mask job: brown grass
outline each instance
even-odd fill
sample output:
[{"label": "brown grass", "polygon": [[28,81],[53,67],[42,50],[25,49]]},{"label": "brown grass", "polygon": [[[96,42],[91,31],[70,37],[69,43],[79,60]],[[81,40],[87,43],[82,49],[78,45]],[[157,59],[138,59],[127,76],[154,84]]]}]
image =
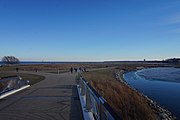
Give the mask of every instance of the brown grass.
[{"label": "brown grass", "polygon": [[[31,81],[30,82],[30,86],[31,85],[35,84],[45,79],[45,77],[43,76],[31,74],[21,73],[18,74],[18,75],[22,77],[22,79],[27,80]],[[5,77],[12,76],[16,76],[17,74],[15,73],[10,73],[2,72],[4,73],[0,73],[0,78]]]},{"label": "brown grass", "polygon": [[119,115],[125,120],[154,120],[158,119],[157,115],[156,114],[151,108],[146,99],[131,89],[125,85],[121,83],[114,78],[113,70],[102,70],[104,71],[99,71],[93,72],[93,71],[86,73],[83,74],[83,75],[98,92],[98,93],[102,95],[117,113]]},{"label": "brown grass", "polygon": [[[88,69],[91,68],[102,68],[107,66],[107,64],[103,64],[103,63],[101,64],[97,63],[99,64],[92,63],[86,64],[82,64],[78,63],[80,64],[76,63],[78,64],[42,64],[26,65],[8,65],[1,67],[0,66],[0,71],[15,71],[17,67],[18,68],[19,68],[20,71],[35,71],[37,69],[39,71],[47,71],[51,70],[50,71],[54,70],[55,71],[60,70],[64,71],[63,70],[69,71],[71,67],[75,68],[84,67]],[[111,66],[113,65],[108,65]]]}]

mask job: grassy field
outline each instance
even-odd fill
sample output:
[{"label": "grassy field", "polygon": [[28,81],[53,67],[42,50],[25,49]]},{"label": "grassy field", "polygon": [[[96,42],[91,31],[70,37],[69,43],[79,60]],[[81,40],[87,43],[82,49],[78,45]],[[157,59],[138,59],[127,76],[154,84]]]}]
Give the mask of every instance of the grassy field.
[{"label": "grassy field", "polygon": [[122,83],[118,81],[115,79],[114,70],[103,70],[99,71],[91,71],[83,74],[83,77],[87,80],[88,80],[91,85],[97,90],[99,94],[103,96],[112,107],[117,113],[119,115],[125,120],[155,120],[159,119],[158,116],[155,111],[154,112],[148,103],[148,102],[146,99],[131,89]]},{"label": "grassy field", "polygon": [[[34,70],[43,71],[50,71],[54,70],[55,71],[59,70],[64,71],[62,70],[66,71],[70,71],[71,66],[72,67],[75,68],[84,67],[88,69],[91,68],[100,68],[107,67],[107,64],[103,64],[104,63],[98,64],[100,63],[96,64],[92,63],[86,64],[80,64],[76,63],[78,64],[42,64],[26,65],[6,65],[2,67],[0,67],[0,71],[16,71],[16,68],[19,68],[20,71],[36,71]],[[111,65],[108,64],[110,66],[115,66],[112,64],[113,65],[109,64]]]},{"label": "grassy field", "polygon": [[69,70],[50,70],[46,71],[43,71],[47,73],[58,74],[69,72]]},{"label": "grassy field", "polygon": [[[30,85],[36,84],[37,83],[45,79],[45,77],[43,76],[36,75],[32,74],[20,73],[17,75],[21,76],[23,78],[21,79],[28,80],[30,81]],[[0,73],[0,78],[5,77],[12,76],[16,76],[17,74],[16,73],[11,73],[7,72],[9,73],[4,72],[2,73]]]}]

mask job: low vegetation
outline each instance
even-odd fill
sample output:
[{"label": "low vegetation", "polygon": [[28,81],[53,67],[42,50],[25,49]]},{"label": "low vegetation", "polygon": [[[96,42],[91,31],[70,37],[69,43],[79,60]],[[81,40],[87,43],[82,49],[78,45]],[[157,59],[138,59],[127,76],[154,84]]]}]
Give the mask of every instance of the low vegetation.
[{"label": "low vegetation", "polygon": [[46,73],[59,74],[69,72],[69,70],[49,70],[44,72],[46,72]]},{"label": "low vegetation", "polygon": [[[51,71],[55,71],[55,72],[59,70],[62,71],[69,71],[71,67],[75,68],[84,67],[88,69],[91,68],[100,68],[107,67],[107,64],[102,64],[104,63],[100,64],[91,63],[87,64],[89,63],[85,64],[78,63],[74,64],[39,64],[23,65],[19,64],[11,65],[5,65],[0,67],[0,71],[16,71],[16,67],[17,69],[18,67],[19,71],[37,71],[35,70],[40,71],[46,72]],[[115,66],[113,65],[108,65],[111,66]]]},{"label": "low vegetation", "polygon": [[[23,73],[21,73],[17,74],[22,77],[22,79],[27,80],[31,81],[30,82],[30,86],[31,85],[35,84],[45,79],[45,77],[43,76],[31,74]],[[8,73],[4,72],[2,73],[0,73],[0,78],[12,76],[17,76],[17,75],[16,73],[12,73],[6,72]]]},{"label": "low vegetation", "polygon": [[97,90],[99,94],[103,96],[106,100],[112,107],[116,112],[116,113],[120,116],[125,120],[155,120],[159,119],[158,116],[155,111],[152,110],[146,99],[134,91],[124,84],[115,79],[114,70],[102,70],[100,71],[91,71],[87,73],[84,73],[83,76],[86,80],[88,80],[91,85]]}]

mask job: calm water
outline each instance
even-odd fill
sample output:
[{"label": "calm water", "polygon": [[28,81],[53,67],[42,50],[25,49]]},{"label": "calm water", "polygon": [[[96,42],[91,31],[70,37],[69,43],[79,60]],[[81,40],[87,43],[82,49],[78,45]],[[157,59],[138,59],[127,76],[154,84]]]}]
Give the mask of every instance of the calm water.
[{"label": "calm water", "polygon": [[135,71],[124,74],[124,79],[133,87],[137,89],[145,95],[149,96],[152,99],[169,110],[179,119],[180,119],[180,68],[148,68],[150,69],[145,69],[137,71]]}]

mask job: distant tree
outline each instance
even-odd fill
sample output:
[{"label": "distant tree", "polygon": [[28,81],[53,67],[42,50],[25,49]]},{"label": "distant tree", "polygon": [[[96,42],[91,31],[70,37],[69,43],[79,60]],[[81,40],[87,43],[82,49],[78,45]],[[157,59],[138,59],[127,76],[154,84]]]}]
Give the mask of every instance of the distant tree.
[{"label": "distant tree", "polygon": [[163,62],[169,63],[173,63],[176,64],[180,63],[180,58],[170,58],[172,59],[167,59]]},{"label": "distant tree", "polygon": [[2,58],[2,62],[6,64],[18,64],[20,62],[19,59],[13,56],[5,56]]}]

